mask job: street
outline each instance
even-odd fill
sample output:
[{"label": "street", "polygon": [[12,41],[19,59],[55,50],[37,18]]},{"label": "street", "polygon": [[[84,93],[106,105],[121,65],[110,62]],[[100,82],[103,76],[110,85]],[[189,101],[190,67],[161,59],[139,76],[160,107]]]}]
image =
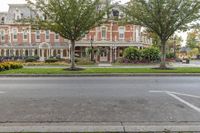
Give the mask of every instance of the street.
[{"label": "street", "polygon": [[188,122],[200,122],[200,77],[79,77],[71,77],[66,78],[62,77],[63,78],[0,78],[0,122],[14,122],[18,123],[31,122]]}]

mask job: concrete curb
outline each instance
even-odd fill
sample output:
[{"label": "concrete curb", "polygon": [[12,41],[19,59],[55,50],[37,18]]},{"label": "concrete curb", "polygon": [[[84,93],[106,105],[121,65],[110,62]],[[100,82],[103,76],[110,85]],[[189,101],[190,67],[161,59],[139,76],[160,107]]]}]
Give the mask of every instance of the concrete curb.
[{"label": "concrete curb", "polygon": [[195,76],[199,77],[200,75],[200,73],[131,73],[133,74],[125,73],[115,73],[111,74],[0,74],[0,77],[127,77],[144,76],[151,76],[149,77],[154,76],[154,77],[158,76],[164,76],[162,77],[167,76]]},{"label": "concrete curb", "polygon": [[193,124],[167,124],[163,123],[159,124],[138,124],[119,122],[111,123],[107,123],[103,122],[105,123],[31,123],[33,124],[29,123],[28,124],[24,123],[20,124],[20,123],[0,124],[0,133],[20,132],[52,132],[56,133],[65,132],[65,133],[72,132],[117,132],[123,133],[131,132],[129,133],[138,132],[158,132],[167,131],[178,132],[176,131],[199,132],[200,130],[200,124],[195,123]]}]

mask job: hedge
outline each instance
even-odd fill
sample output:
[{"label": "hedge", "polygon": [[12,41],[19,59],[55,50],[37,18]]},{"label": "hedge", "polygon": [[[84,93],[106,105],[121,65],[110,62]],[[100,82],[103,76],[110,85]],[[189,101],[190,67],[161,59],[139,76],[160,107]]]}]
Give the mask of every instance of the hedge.
[{"label": "hedge", "polygon": [[4,71],[14,69],[18,69],[23,68],[23,65],[21,63],[13,62],[4,62],[0,63],[0,71]]}]

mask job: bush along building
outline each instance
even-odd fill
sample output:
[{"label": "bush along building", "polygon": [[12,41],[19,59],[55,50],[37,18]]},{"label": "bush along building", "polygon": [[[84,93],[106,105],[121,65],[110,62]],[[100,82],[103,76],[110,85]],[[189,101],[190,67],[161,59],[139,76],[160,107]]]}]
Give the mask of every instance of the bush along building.
[{"label": "bush along building", "polygon": [[[65,59],[70,59],[70,42],[59,35],[55,33],[48,30],[33,30],[30,24],[17,21],[26,18],[32,18],[37,16],[29,9],[27,4],[10,4],[8,12],[0,12],[0,57],[7,58],[13,57],[22,59],[29,56],[38,56],[40,61],[43,61],[51,57],[59,57]],[[143,27],[136,25],[132,25],[128,24],[124,25],[120,25],[116,20],[111,19],[106,23],[93,29],[80,41],[76,43],[75,53],[78,58],[86,57],[90,57],[98,63],[101,62],[113,62],[119,58],[123,56],[123,52],[125,48],[130,47],[135,47],[139,49],[142,49],[150,46],[152,41],[146,34],[142,32]],[[112,9],[111,18],[116,17],[120,17],[124,14],[116,7]],[[45,17],[38,13],[37,15],[45,19]],[[92,49],[93,52],[87,52]]]}]

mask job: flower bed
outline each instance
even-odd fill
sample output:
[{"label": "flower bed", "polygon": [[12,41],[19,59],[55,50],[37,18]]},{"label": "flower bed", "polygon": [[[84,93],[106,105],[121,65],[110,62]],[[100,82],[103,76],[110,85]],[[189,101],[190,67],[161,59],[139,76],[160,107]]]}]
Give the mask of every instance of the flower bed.
[{"label": "flower bed", "polygon": [[18,69],[23,68],[23,65],[21,63],[15,62],[4,62],[0,63],[0,71],[4,71],[14,69]]}]

